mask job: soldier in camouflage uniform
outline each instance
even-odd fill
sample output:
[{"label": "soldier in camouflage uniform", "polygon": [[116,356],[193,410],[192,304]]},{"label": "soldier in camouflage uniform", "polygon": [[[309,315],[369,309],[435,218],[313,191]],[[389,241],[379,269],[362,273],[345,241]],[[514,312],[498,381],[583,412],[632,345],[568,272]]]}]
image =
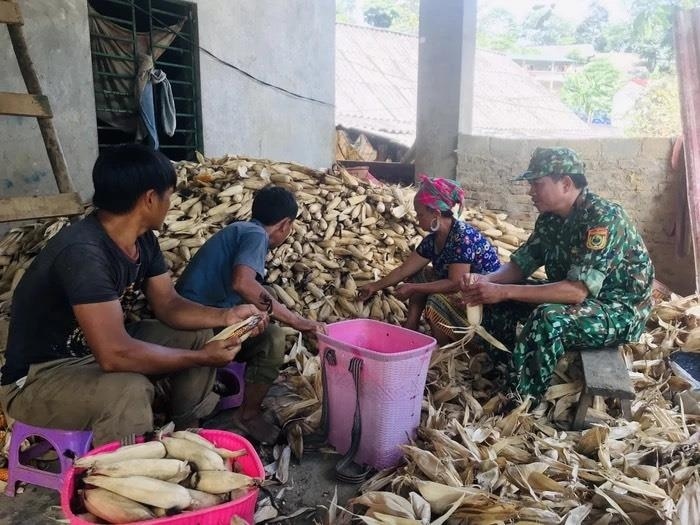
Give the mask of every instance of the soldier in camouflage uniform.
[{"label": "soldier in camouflage uniform", "polygon": [[[485,312],[484,327],[512,351],[510,366],[512,385],[520,394],[539,398],[548,388],[557,361],[566,350],[599,348],[639,339],[651,308],[651,295],[654,272],[647,250],[640,236],[622,208],[592,193],[587,189],[583,163],[572,149],[565,148],[536,148],[527,171],[515,180],[529,181],[532,200],[540,213],[531,236],[512,256],[510,262],[489,275],[475,276],[476,282],[469,284],[469,275],[465,276],[462,288],[465,304],[490,304]],[[542,283],[527,282],[527,277],[544,264],[548,280]],[[516,338],[517,322],[525,324]]]}]

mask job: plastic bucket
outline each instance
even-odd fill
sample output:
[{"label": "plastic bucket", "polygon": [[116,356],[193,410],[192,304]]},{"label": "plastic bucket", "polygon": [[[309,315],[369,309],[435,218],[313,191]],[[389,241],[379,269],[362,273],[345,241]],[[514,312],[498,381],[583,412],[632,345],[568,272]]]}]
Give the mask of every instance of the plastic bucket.
[{"label": "plastic bucket", "polygon": [[[378,321],[366,319],[356,319],[329,324],[326,335],[319,334],[319,348],[327,379],[329,442],[339,452],[344,454],[349,449],[355,406],[355,385],[349,369],[350,360],[354,357],[362,359],[359,394],[362,428],[360,445],[354,461],[380,469],[396,465],[403,455],[398,446],[408,442],[413,438],[419,424],[423,394],[431,354],[436,346],[436,339],[417,332]],[[326,358],[326,353],[331,350],[335,353],[335,365],[330,364]]]}]

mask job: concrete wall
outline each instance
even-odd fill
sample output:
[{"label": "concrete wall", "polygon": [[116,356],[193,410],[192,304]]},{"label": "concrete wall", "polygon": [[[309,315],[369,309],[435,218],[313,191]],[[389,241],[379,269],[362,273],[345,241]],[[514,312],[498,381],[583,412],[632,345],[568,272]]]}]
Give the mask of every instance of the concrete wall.
[{"label": "concrete wall", "polygon": [[692,253],[682,258],[676,256],[676,239],[673,228],[677,208],[676,195],[679,188],[679,178],[668,169],[671,146],[670,139],[645,138],[637,139],[523,140],[461,135],[458,148],[458,180],[468,191],[469,205],[483,205],[491,209],[507,212],[511,221],[522,226],[532,227],[537,212],[527,194],[528,184],[509,182],[526,169],[532,152],[536,147],[560,145],[572,148],[578,152],[586,163],[589,186],[594,192],[622,205],[644,238],[656,268],[657,278],[667,284],[676,292],[685,294],[694,292],[694,271]]},{"label": "concrete wall", "polygon": [[[44,93],[49,97],[54,115],[54,124],[65,155],[68,168],[76,187],[85,199],[91,192],[91,170],[97,151],[96,126],[86,0],[18,0],[24,19],[24,31],[30,53]],[[0,196],[36,195],[57,193],[57,189],[36,120],[31,118],[0,116]],[[27,93],[4,25],[0,29],[0,91]]]},{"label": "concrete wall", "polygon": [[[264,1],[198,0],[199,45],[261,79],[302,95],[334,104],[334,88],[335,4],[333,0],[272,0]],[[326,167],[332,162],[334,151],[334,107],[298,99],[259,84],[202,53],[200,57],[205,152],[210,155],[233,153],[283,160],[293,160],[316,167]]]},{"label": "concrete wall", "polygon": [[[200,45],[264,80],[295,92],[333,103],[334,94],[334,4],[332,0],[257,1],[199,0],[198,5]],[[213,156],[228,153],[297,161],[315,166],[328,166],[333,158],[334,108],[296,99],[247,79],[239,73],[218,63],[204,53],[200,53],[201,86],[205,153]],[[28,46],[44,90],[52,104],[58,133],[74,183],[84,199],[92,194],[91,169],[98,152],[88,23],[87,0],[18,0],[24,16]],[[0,116],[0,196],[51,194],[57,190],[35,120]],[[5,29],[0,30],[0,91],[26,92]]]}]

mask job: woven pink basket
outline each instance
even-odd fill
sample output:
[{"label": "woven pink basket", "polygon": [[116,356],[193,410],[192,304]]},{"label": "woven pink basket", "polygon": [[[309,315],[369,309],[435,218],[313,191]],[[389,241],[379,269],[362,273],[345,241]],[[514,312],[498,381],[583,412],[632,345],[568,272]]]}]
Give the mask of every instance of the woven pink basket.
[{"label": "woven pink basket", "polygon": [[[154,519],[146,521],[132,522],[132,525],[159,525],[166,524],[189,525],[230,525],[232,516],[239,516],[252,524],[259,490],[253,489],[241,498],[214,507],[188,512],[173,516]],[[203,429],[199,434],[213,443],[218,447],[233,450],[245,449],[247,454],[235,460],[241,467],[243,473],[253,477],[264,478],[265,472],[262,464],[253,446],[244,438],[236,434],[224,431]],[[71,468],[65,477],[61,492],[61,507],[66,517],[72,525],[89,525],[89,523],[77,517],[72,507],[75,502],[76,494],[76,478],[84,469]],[[113,451],[119,448],[119,442],[112,442],[92,450],[85,455],[94,455]]]},{"label": "woven pink basket", "polygon": [[[348,369],[353,356],[363,360],[359,396],[362,427],[360,445],[353,461],[380,469],[396,465],[403,458],[399,446],[413,438],[420,421],[421,405],[431,353],[437,345],[434,338],[407,329],[368,319],[356,319],[329,324],[326,335],[319,334],[319,348],[322,359],[326,362],[329,428],[328,441],[342,454],[346,453],[350,446],[355,404],[355,387],[352,376]],[[325,353],[333,349],[337,364],[331,365],[325,359]]]}]

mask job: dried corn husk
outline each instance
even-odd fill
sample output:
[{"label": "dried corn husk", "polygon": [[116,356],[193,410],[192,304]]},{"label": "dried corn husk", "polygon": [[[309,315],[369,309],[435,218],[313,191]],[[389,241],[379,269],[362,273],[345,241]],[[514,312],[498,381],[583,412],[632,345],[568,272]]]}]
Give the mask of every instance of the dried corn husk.
[{"label": "dried corn husk", "polygon": [[[584,379],[571,355],[560,359],[553,384],[538,407],[525,400],[516,409],[502,415],[505,399],[498,385],[478,378],[480,372],[490,370],[481,354],[469,357],[470,344],[445,346],[433,352],[426,390],[425,412],[415,445],[405,446],[406,465],[379,473],[364,484],[365,491],[381,495],[382,505],[358,498],[367,508],[355,509],[367,523],[422,519],[411,505],[410,492],[416,493],[431,506],[433,520],[454,510],[449,519],[454,523],[492,523],[518,521],[522,523],[672,523],[677,503],[684,516],[696,516],[700,508],[696,489],[689,488],[699,475],[700,453],[696,419],[689,420],[662,395],[671,384],[665,358],[682,346],[688,325],[695,326],[693,313],[700,300],[675,298],[672,304],[663,306],[684,312],[672,325],[655,315],[640,343],[624,345],[623,352],[631,369],[639,361],[655,363],[639,374],[637,398],[633,403],[636,421],[628,422],[619,418],[621,409],[612,403],[598,403],[597,412],[606,419],[582,433],[568,430]],[[291,362],[299,372],[310,385],[319,377],[303,373],[312,356],[301,350]],[[395,494],[388,506],[384,490]],[[318,407],[318,391],[313,394]]]}]

